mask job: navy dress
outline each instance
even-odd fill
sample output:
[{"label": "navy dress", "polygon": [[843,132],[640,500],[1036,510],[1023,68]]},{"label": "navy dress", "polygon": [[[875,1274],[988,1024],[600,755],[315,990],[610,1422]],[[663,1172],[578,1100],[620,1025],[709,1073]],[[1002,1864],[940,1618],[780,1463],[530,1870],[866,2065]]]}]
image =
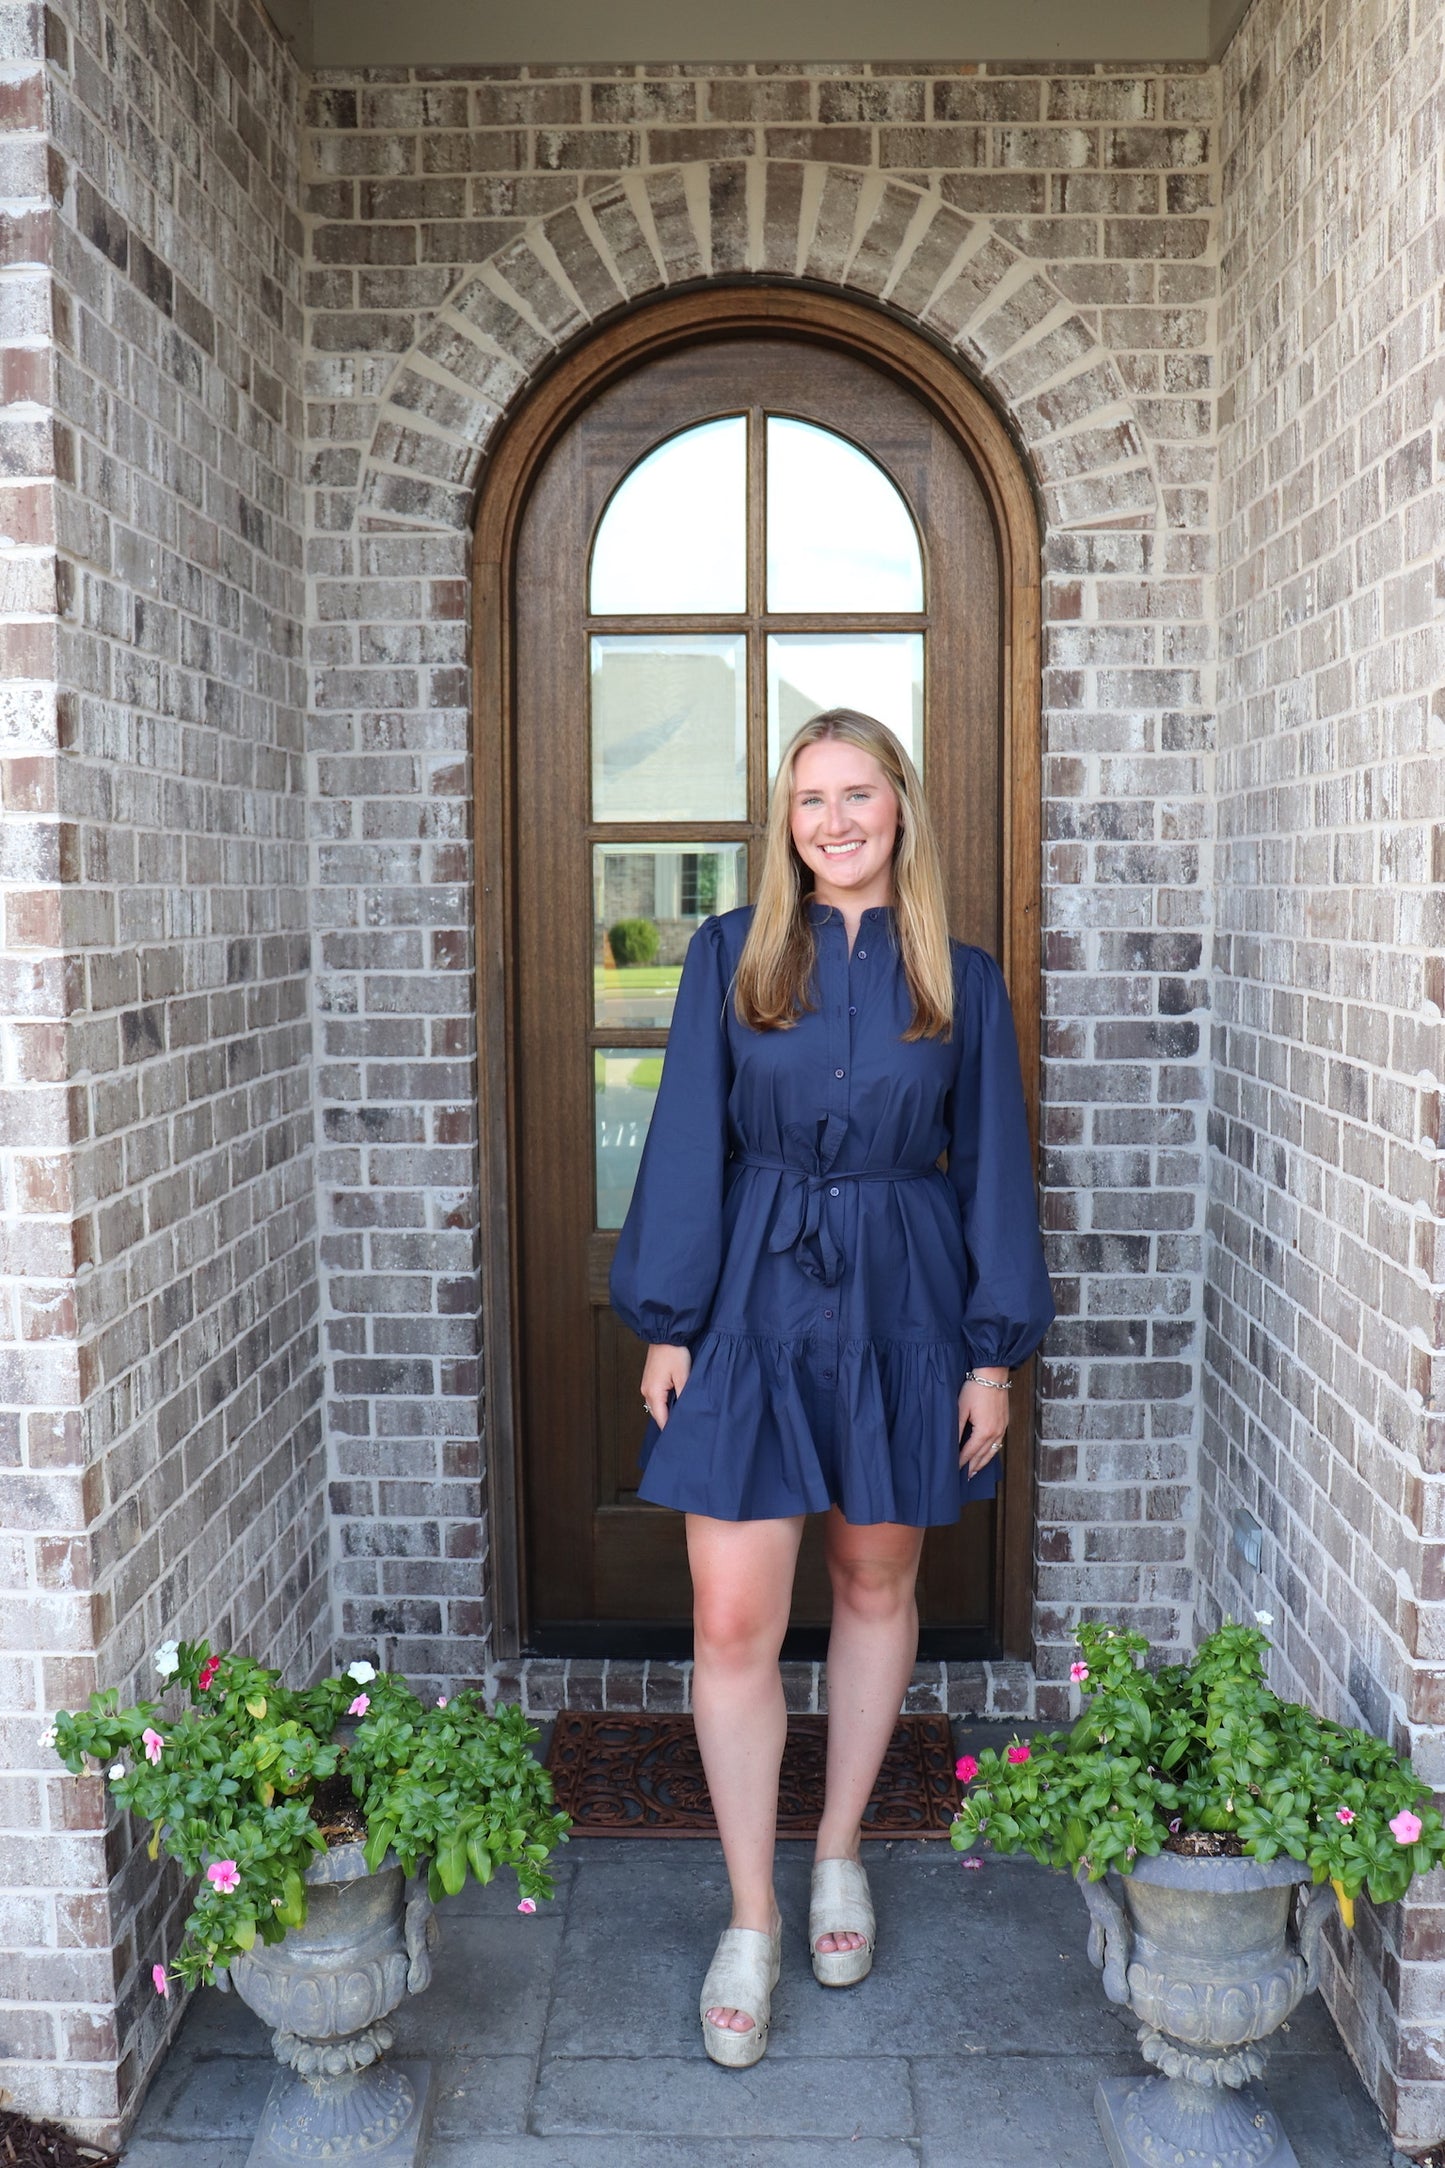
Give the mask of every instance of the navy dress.
[{"label": "navy dress", "polygon": [[613,1308],[646,1341],[687,1345],[693,1367],[661,1433],[649,1418],[643,1445],[642,1499],[719,1518],[738,1521],[819,1512],[836,1503],[850,1523],[951,1524],[964,1502],[994,1494],[998,1460],[970,1479],[958,1464],[958,1396],[969,1367],[1019,1364],[1038,1344],[1055,1314],[1043,1260],[1014,1029],[1001,972],[986,952],[954,942],[955,1018],[951,1040],[902,1041],[913,1011],[890,908],[864,912],[851,957],[842,914],[809,902],[817,953],[814,1009],[786,1031],[755,1032],[738,1021],[731,984],[752,917],[751,905],[705,921],[687,951],[657,1101],[610,1277]]}]

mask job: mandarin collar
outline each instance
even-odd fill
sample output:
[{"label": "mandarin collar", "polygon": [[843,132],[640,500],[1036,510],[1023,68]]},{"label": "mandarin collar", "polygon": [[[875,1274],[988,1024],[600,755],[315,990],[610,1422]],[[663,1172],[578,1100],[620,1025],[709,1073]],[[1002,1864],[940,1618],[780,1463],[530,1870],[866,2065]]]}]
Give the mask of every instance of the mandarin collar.
[{"label": "mandarin collar", "polygon": [[[835,907],[823,904],[812,896],[805,900],[809,921],[815,925],[827,924],[836,919],[841,923],[842,915]],[[892,919],[894,915],[894,906],[869,907],[861,915],[861,923]]]}]

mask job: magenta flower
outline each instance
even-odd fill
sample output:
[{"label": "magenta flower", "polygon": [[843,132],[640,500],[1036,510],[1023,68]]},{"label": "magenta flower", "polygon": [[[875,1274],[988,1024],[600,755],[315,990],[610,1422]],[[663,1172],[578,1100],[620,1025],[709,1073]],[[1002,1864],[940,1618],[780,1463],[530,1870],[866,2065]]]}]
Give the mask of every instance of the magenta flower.
[{"label": "magenta flower", "polygon": [[364,1693],[357,1695],[348,1708],[347,1715],[365,1717],[370,1705],[369,1697]]},{"label": "magenta flower", "polygon": [[155,1992],[165,1999],[169,1999],[169,1990],[168,1977],[164,1966],[158,1963],[152,1967],[152,1978]]},{"label": "magenta flower", "polygon": [[536,1901],[530,1898],[524,1898],[519,1901],[516,1909],[523,1914],[533,1914],[536,1910]]},{"label": "magenta flower", "polygon": [[978,1772],[979,1764],[975,1757],[965,1754],[956,1762],[956,1776],[959,1781],[965,1784],[972,1782]]},{"label": "magenta flower", "polygon": [[436,1707],[443,1710],[447,1708],[448,1704],[448,1697],[444,1696],[440,1696],[437,1700]]},{"label": "magenta flower", "polygon": [[1403,1810],[1387,1824],[1400,1845],[1409,1845],[1415,1843],[1422,1834],[1423,1825],[1419,1817],[1407,1810]]},{"label": "magenta flower", "polygon": [[1018,1765],[1026,1763],[1031,1759],[1031,1750],[1028,1745],[1016,1744],[1007,1748],[1006,1759],[1011,1764]]},{"label": "magenta flower", "polygon": [[165,1742],[162,1736],[153,1729],[148,1727],[142,1732],[142,1744],[147,1758],[153,1766],[160,1762]]},{"label": "magenta flower", "polygon": [[233,1860],[223,1860],[212,1863],[206,1870],[207,1878],[220,1893],[227,1894],[239,1887],[240,1878],[238,1864]]},{"label": "magenta flower", "polygon": [[1336,1809],[1336,1819],[1343,1824],[1350,1825],[1356,1818],[1353,1810],[1347,1806],[1342,1806]]},{"label": "magenta flower", "polygon": [[198,1691],[207,1692],[221,1666],[221,1657],[212,1655],[204,1664],[199,1674],[197,1683]]},{"label": "magenta flower", "polygon": [[1090,1677],[1089,1665],[1077,1660],[1070,1666],[1070,1679],[1076,1683],[1082,1683]]},{"label": "magenta flower", "polygon": [[1175,1817],[1169,1821],[1168,1826],[1171,1834],[1176,1833],[1180,1830],[1182,1822],[1182,1817]]},{"label": "magenta flower", "polygon": [[962,1867],[967,1870],[981,1871],[983,1863],[979,1858],[972,1856],[964,1856],[961,1861]]}]

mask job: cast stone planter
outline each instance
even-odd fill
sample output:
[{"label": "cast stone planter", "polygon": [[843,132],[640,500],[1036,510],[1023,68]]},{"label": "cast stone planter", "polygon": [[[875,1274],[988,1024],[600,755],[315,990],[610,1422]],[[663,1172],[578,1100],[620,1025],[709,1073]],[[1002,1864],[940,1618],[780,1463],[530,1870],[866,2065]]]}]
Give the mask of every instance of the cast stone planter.
[{"label": "cast stone planter", "polygon": [[300,2163],[366,2163],[368,2168],[417,2168],[426,2147],[431,2109],[431,2073],[427,2063],[384,2064],[395,2037],[388,2018],[408,1993],[419,1994],[429,1985],[437,1929],[424,1872],[408,1882],[393,1854],[387,1853],[376,1873],[368,1872],[362,1843],[349,1843],[319,1853],[307,1871],[308,1920],[275,1945],[257,1944],[230,1966],[230,1982],[257,2015],[274,2028],[272,2046],[283,2067],[273,2084],[246,2168],[299,2168]]},{"label": "cast stone planter", "polygon": [[1102,1970],[1105,1993],[1139,2017],[1141,2053],[1162,2075],[1102,2080],[1095,2093],[1096,2112],[1114,2168],[1173,2168],[1208,2163],[1211,2168],[1297,2168],[1296,2155],[1254,2082],[1263,2075],[1269,2038],[1316,1985],[1321,1932],[1335,1901],[1330,1886],[1309,1887],[1310,1869],[1292,1859],[1196,1858],[1164,1853],[1137,1861],[1130,1875],[1116,1878],[1123,1902],[1107,1882],[1078,1877],[1091,1918],[1089,1957]]}]

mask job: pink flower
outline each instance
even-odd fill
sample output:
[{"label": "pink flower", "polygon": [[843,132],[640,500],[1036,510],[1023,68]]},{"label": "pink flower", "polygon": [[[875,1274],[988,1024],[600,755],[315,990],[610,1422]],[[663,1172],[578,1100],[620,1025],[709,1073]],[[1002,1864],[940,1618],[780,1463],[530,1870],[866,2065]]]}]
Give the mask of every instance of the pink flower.
[{"label": "pink flower", "polygon": [[1343,1824],[1348,1825],[1352,1823],[1356,1817],[1354,1811],[1347,1806],[1342,1806],[1336,1809],[1336,1819]]},{"label": "pink flower", "polygon": [[1175,1817],[1169,1821],[1168,1826],[1171,1834],[1176,1833],[1180,1830],[1182,1822],[1182,1817]]},{"label": "pink flower", "polygon": [[212,1863],[206,1870],[207,1878],[220,1893],[230,1893],[239,1886],[240,1878],[238,1866],[234,1860],[223,1860]]},{"label": "pink flower", "polygon": [[1400,1845],[1409,1845],[1415,1843],[1422,1834],[1423,1825],[1419,1817],[1407,1810],[1403,1810],[1390,1821],[1388,1826]]},{"label": "pink flower", "polygon": [[978,1773],[979,1764],[975,1757],[965,1754],[956,1762],[956,1776],[959,1781],[965,1784],[971,1783]]},{"label": "pink flower", "polygon": [[536,1910],[535,1900],[528,1898],[524,1898],[519,1901],[516,1909],[523,1914],[533,1914]]},{"label": "pink flower", "polygon": [[370,1703],[369,1697],[364,1693],[357,1695],[348,1708],[348,1715],[364,1717],[369,1709]]},{"label": "pink flower", "polygon": [[152,1967],[152,1978],[155,1992],[165,1999],[169,1999],[169,1990],[168,1977],[164,1966],[158,1963]]},{"label": "pink flower", "polygon": [[980,1871],[983,1863],[979,1858],[972,1856],[964,1856],[961,1861],[961,1866],[967,1870]]},{"label": "pink flower", "polygon": [[142,1732],[142,1744],[147,1758],[153,1766],[160,1762],[165,1742],[162,1736],[153,1729],[148,1727]]},{"label": "pink flower", "polygon": [[221,1665],[221,1658],[213,1655],[204,1664],[198,1677],[198,1690],[204,1692],[209,1689]]},{"label": "pink flower", "polygon": [[1031,1750],[1028,1745],[1016,1744],[1007,1748],[1006,1759],[1011,1764],[1018,1765],[1026,1763],[1031,1759]]},{"label": "pink flower", "polygon": [[1089,1667],[1081,1661],[1075,1661],[1070,1668],[1070,1680],[1076,1683],[1081,1683],[1087,1680],[1090,1675]]},{"label": "pink flower", "polygon": [[444,1696],[438,1697],[436,1705],[438,1709],[446,1709],[448,1705],[448,1697]]}]

